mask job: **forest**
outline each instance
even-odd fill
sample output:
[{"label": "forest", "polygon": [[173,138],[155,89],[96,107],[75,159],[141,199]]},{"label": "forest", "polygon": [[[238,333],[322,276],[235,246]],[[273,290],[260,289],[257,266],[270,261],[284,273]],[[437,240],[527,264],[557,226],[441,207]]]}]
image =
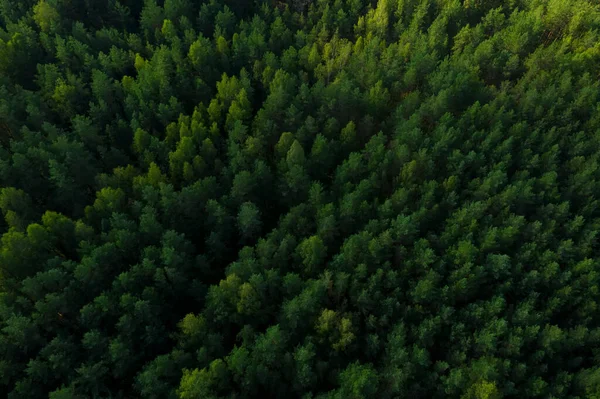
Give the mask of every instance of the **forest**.
[{"label": "forest", "polygon": [[0,0],[0,399],[154,398],[159,399],[277,398],[322,399],[400,398],[513,399],[600,399],[600,3],[589,0]]}]

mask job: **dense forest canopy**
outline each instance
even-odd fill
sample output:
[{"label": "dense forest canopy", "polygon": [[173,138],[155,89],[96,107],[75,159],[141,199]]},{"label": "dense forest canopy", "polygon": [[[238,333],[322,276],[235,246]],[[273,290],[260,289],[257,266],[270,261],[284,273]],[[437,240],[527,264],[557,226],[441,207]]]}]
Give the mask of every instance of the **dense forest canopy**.
[{"label": "dense forest canopy", "polygon": [[0,0],[0,398],[300,398],[305,399],[414,398],[498,399],[503,398],[600,398],[600,82],[600,6],[594,0],[255,0]]}]

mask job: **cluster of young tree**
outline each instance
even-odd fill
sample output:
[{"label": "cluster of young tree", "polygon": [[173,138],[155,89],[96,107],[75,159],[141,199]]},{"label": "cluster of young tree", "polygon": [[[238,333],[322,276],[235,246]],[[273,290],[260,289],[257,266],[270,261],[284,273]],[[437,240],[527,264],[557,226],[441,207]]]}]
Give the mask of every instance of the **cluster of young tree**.
[{"label": "cluster of young tree", "polygon": [[600,197],[600,8],[594,0],[268,0],[244,1],[222,0],[0,0],[0,398],[213,398],[296,397],[306,399],[413,398],[497,399],[502,398],[600,398]]}]

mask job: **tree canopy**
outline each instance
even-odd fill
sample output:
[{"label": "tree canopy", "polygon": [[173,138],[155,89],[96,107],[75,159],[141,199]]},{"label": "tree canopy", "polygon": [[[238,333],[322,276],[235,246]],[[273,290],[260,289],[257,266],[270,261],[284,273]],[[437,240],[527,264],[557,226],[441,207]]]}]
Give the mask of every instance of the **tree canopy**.
[{"label": "tree canopy", "polygon": [[256,0],[252,1],[192,0],[0,0],[0,398],[293,398],[312,399],[409,398],[499,399],[504,398],[600,398],[600,5],[591,0]]}]

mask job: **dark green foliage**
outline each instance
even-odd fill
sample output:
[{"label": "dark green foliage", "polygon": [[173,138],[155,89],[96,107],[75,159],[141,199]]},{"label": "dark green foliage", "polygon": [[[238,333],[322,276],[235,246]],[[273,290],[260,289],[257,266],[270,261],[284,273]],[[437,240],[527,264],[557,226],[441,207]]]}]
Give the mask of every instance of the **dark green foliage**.
[{"label": "dark green foliage", "polygon": [[600,398],[600,273],[598,236],[600,229],[600,6],[590,0],[387,0],[195,1],[188,0],[0,1],[0,398],[407,398],[497,399],[502,398]]}]

